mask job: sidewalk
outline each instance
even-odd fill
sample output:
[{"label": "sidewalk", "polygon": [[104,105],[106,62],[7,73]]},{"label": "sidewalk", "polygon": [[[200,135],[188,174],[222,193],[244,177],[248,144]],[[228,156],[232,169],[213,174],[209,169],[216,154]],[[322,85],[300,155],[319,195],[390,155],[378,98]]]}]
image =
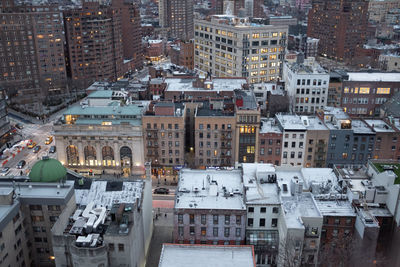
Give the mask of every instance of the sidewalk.
[{"label": "sidewalk", "polygon": [[176,177],[172,175],[167,176],[165,175],[161,175],[159,180],[158,177],[154,175],[152,175],[152,185],[155,186],[176,186],[178,181],[178,177],[176,175]]}]

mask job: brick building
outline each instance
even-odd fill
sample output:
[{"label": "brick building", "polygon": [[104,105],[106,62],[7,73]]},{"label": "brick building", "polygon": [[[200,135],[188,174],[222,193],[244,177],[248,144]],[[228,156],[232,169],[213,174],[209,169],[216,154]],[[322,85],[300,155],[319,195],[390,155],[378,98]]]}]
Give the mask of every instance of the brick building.
[{"label": "brick building", "polygon": [[259,154],[258,162],[263,163],[271,163],[275,165],[280,165],[281,161],[282,145],[282,133],[281,129],[277,125],[275,119],[271,118],[262,118],[261,123],[259,137],[259,150],[258,154]]},{"label": "brick building", "polygon": [[380,112],[380,106],[391,98],[394,94],[400,90],[400,73],[374,73],[363,72],[357,73],[353,72],[348,74],[349,78],[343,81],[342,89],[341,104],[345,111],[352,116],[379,116]]},{"label": "brick building", "polygon": [[152,163],[153,173],[162,172],[165,174],[173,174],[175,169],[176,170],[180,169],[185,163],[185,152],[184,148],[185,140],[185,106],[179,103],[163,102],[149,105],[149,110],[145,112],[142,118],[144,133],[144,152],[146,161]]},{"label": "brick building", "polygon": [[169,32],[170,37],[177,38],[183,40],[189,40],[193,38],[193,9],[194,5],[193,0],[159,0],[159,11],[160,25],[162,28],[166,28]]},{"label": "brick building", "polygon": [[225,171],[227,170],[206,170],[208,171],[183,169],[179,174],[179,179],[178,188],[180,188],[180,192],[175,201],[174,212],[174,225],[173,238],[175,243],[180,243],[226,245],[239,245],[244,244],[245,236],[246,208],[243,199],[243,190],[241,172],[237,170]]},{"label": "brick building", "polygon": [[318,48],[320,54],[341,61],[347,61],[353,59],[356,55],[356,49],[364,45],[368,19],[368,1],[362,0],[312,0],[312,8],[308,14],[308,29],[307,36],[319,39],[320,40]]},{"label": "brick building", "polygon": [[171,63],[185,67],[192,70],[194,67],[194,45],[193,40],[189,40],[191,41],[182,41],[177,45],[173,46],[170,51]]}]

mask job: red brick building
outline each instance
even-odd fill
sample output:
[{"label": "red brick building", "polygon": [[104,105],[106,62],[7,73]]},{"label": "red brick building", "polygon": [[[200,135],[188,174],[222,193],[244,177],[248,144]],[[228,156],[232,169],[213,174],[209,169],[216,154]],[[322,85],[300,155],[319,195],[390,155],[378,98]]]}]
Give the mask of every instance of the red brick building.
[{"label": "red brick building", "polygon": [[281,151],[282,145],[282,132],[280,128],[276,124],[273,118],[269,119],[266,118],[261,120],[261,124],[258,141],[260,142],[259,147],[259,163],[271,163],[275,165],[280,165],[281,156],[282,150]]},{"label": "red brick building", "polygon": [[308,29],[307,36],[320,39],[318,49],[320,54],[341,61],[345,61],[353,59],[356,55],[356,49],[363,46],[365,39],[368,20],[368,0],[313,0],[311,9],[308,14]]},{"label": "red brick building", "polygon": [[186,67],[187,68],[192,70],[194,67],[194,45],[193,40],[189,40],[191,41],[182,41],[177,45],[173,46],[170,51],[170,55],[171,61],[174,64]]}]

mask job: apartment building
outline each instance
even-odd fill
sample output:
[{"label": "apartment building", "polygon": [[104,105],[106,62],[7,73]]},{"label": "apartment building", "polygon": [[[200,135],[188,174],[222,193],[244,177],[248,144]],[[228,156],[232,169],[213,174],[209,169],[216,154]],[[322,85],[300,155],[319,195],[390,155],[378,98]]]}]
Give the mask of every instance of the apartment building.
[{"label": "apartment building", "polygon": [[235,91],[236,107],[236,130],[235,137],[236,137],[235,144],[236,153],[235,154],[235,166],[242,163],[251,163],[258,162],[259,141],[260,119],[260,108],[257,103],[253,91]]},{"label": "apartment building", "polygon": [[352,116],[379,116],[380,112],[380,106],[391,98],[395,93],[399,91],[400,85],[400,73],[384,73],[374,72],[370,73],[366,72],[348,72],[348,80],[343,80],[341,102],[341,104],[345,111]]},{"label": "apartment building", "polygon": [[186,109],[184,104],[168,102],[160,102],[150,104],[148,109],[144,114],[142,118],[142,122],[144,133],[144,153],[146,162],[152,162],[153,173],[159,173],[163,172],[167,174],[172,174],[174,173],[185,165],[185,123]]},{"label": "apartment building", "polygon": [[235,16],[215,15],[206,20],[195,20],[195,56],[194,60],[195,68],[206,74],[213,75],[217,77],[245,77],[249,83],[254,83],[265,82],[279,79],[281,75],[283,55],[287,44],[286,40],[288,31],[288,26],[284,25],[268,25],[265,20],[261,19],[240,18]]},{"label": "apartment building", "polygon": [[292,62],[284,61],[284,73],[283,78],[285,82],[285,88],[290,98],[292,111],[299,113],[309,113],[313,114],[316,110],[322,108],[327,105],[329,82],[329,73],[325,70],[316,62],[314,58],[308,58],[303,61],[299,56],[296,62]]},{"label": "apartment building", "polygon": [[81,9],[69,10],[64,11],[65,32],[68,58],[68,74],[77,85],[84,88],[96,81],[115,81],[124,74],[123,69],[124,50],[122,42],[123,38],[121,22],[122,8],[118,8],[100,5],[100,2],[87,1],[83,1]]},{"label": "apartment building", "polygon": [[55,140],[55,144],[57,148],[57,156],[63,165],[78,171],[95,173],[99,174],[103,172],[111,173],[138,174],[142,175],[144,171],[143,166],[144,166],[142,117],[143,111],[145,108],[142,103],[134,103],[126,105],[120,105],[121,101],[108,99],[107,104],[102,105],[90,106],[84,105],[72,107],[64,112],[60,120],[55,122],[53,128]]},{"label": "apartment building", "polygon": [[305,144],[305,153],[303,167],[326,167],[326,159],[328,147],[330,133],[328,127],[324,125],[321,119],[315,116],[308,116],[304,121],[307,129],[307,132]]},{"label": "apartment building", "polygon": [[52,245],[51,232],[52,227],[58,219],[61,213],[65,210],[72,210],[75,206],[75,199],[73,185],[69,184],[61,184],[57,182],[36,182],[37,181],[44,181],[43,178],[50,176],[56,179],[64,179],[64,177],[55,177],[55,168],[64,168],[64,175],[65,177],[65,169],[59,162],[55,164],[51,160],[45,164],[38,162],[37,164],[44,165],[42,175],[37,172],[30,174],[31,178],[34,182],[25,182],[21,183],[17,182],[18,186],[13,182],[3,182],[0,184],[1,192],[2,218],[0,222],[0,230],[2,234],[0,238],[0,264],[3,266],[54,266],[54,253]]},{"label": "apartment building", "polygon": [[343,80],[348,78],[347,74],[342,72],[336,71],[331,71],[329,74],[330,76],[328,93],[327,106],[338,107],[342,106],[341,105],[342,85]]},{"label": "apartment building", "polygon": [[312,8],[308,14],[308,21],[307,36],[321,40],[318,45],[319,53],[326,57],[333,58],[340,61],[347,61],[351,60],[357,56],[356,51],[358,48],[362,48],[366,39],[367,26],[368,22],[368,1],[364,0],[347,0],[343,1],[335,0],[312,0]]},{"label": "apartment building", "polygon": [[42,6],[14,5],[14,1],[2,1],[0,5],[0,58],[4,59],[0,65],[0,85],[6,92],[11,102],[19,104],[27,110],[35,110],[39,113],[42,112],[40,103],[46,99],[60,98],[69,92],[66,86],[66,68],[64,50],[63,17],[57,6]]},{"label": "apartment building", "polygon": [[159,6],[159,14],[160,26],[168,30],[170,37],[177,38],[183,40],[189,40],[193,38],[193,20],[194,16],[193,9],[194,5],[193,0],[161,0],[158,2]]},{"label": "apartment building", "polygon": [[282,131],[278,126],[275,118],[261,118],[260,124],[261,123],[259,135],[259,157],[258,162],[263,163],[271,163],[278,166],[280,165],[282,156],[282,140],[283,136]]},{"label": "apartment building", "polygon": [[175,243],[194,244],[235,245],[239,245],[244,244],[245,237],[246,208],[243,198],[243,192],[241,172],[237,170],[196,170],[182,169],[179,174],[179,183],[178,181],[179,194],[176,196],[174,208],[174,225],[173,238]]},{"label": "apartment building", "polygon": [[213,108],[211,109],[209,105],[204,105],[196,109],[195,118],[195,126],[194,130],[195,140],[195,166],[204,166],[208,167],[215,166],[227,166],[231,167],[234,166],[236,150],[236,116],[234,110],[220,109]]},{"label": "apartment building", "polygon": [[172,47],[170,56],[171,58],[171,63],[178,65],[183,66],[190,70],[193,70],[194,66],[194,42],[192,39],[188,41],[181,41],[179,44]]}]

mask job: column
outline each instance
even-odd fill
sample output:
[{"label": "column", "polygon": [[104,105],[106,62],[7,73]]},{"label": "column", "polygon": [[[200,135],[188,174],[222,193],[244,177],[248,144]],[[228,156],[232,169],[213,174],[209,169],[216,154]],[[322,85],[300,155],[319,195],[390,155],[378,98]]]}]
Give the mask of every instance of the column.
[{"label": "column", "polygon": [[97,166],[102,166],[103,164],[102,153],[102,149],[103,143],[96,142],[95,148],[96,150],[96,152]]},{"label": "column", "polygon": [[78,150],[79,158],[79,162],[81,166],[84,166],[85,162],[84,152],[84,148],[82,142],[78,142],[78,148],[77,146]]},{"label": "column", "polygon": [[114,157],[116,165],[117,168],[119,169],[121,165],[120,152],[119,147],[121,146],[123,146],[118,143],[119,142],[114,142],[113,148],[114,152]]}]

